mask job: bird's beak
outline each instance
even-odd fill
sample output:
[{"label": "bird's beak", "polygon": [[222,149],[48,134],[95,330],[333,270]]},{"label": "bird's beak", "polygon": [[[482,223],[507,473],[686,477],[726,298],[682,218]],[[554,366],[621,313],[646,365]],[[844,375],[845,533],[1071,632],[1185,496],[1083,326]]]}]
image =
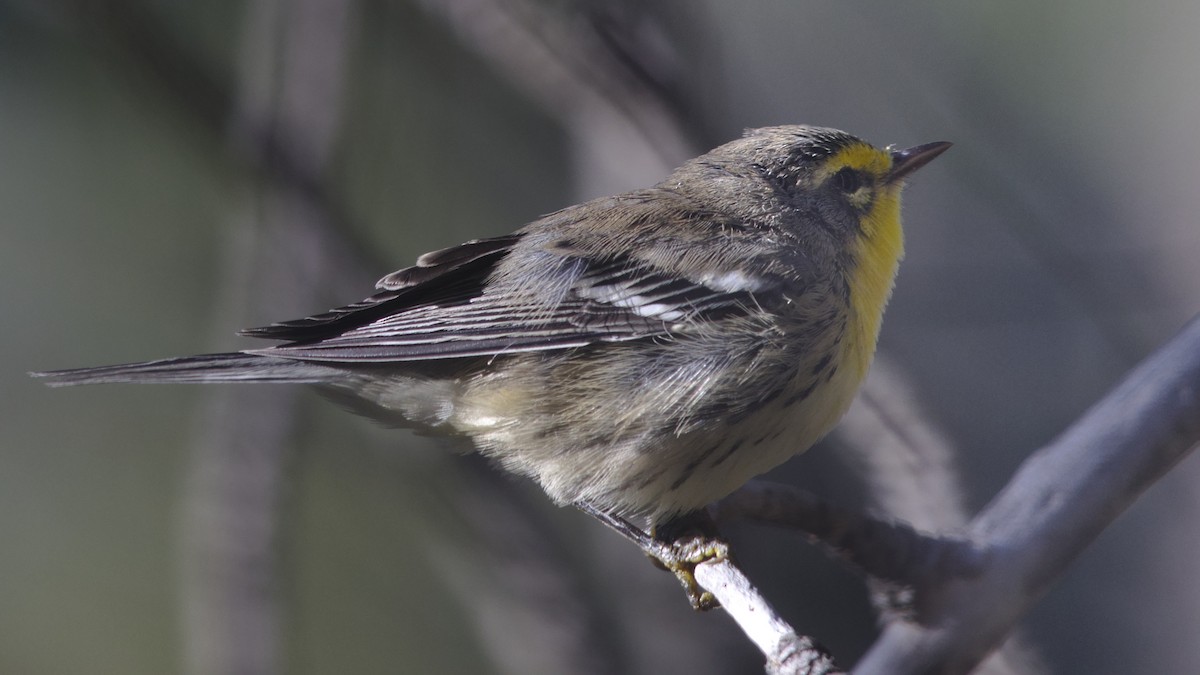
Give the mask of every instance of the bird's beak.
[{"label": "bird's beak", "polygon": [[916,170],[922,167],[950,148],[953,143],[947,142],[933,142],[891,152],[893,163],[887,179],[887,183],[895,183],[903,179]]}]

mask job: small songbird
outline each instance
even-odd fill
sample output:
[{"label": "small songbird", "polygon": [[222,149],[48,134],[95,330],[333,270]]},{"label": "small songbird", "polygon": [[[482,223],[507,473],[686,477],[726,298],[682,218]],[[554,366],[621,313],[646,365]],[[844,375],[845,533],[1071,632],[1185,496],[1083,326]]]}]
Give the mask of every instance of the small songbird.
[{"label": "small songbird", "polygon": [[619,518],[647,518],[652,525],[697,510],[814,444],[840,420],[868,371],[902,251],[900,196],[905,178],[950,147],[942,141],[898,151],[877,148],[842,131],[806,126],[759,128],[688,162],[656,186],[565,208],[505,236],[475,240],[431,253],[378,281],[376,295],[312,317],[242,331],[244,335],[284,341],[277,346],[124,365],[35,373],[54,386],[120,382],[251,382],[316,384],[354,401],[365,414],[427,431],[468,437],[479,451],[509,471],[535,479],[554,501]]}]

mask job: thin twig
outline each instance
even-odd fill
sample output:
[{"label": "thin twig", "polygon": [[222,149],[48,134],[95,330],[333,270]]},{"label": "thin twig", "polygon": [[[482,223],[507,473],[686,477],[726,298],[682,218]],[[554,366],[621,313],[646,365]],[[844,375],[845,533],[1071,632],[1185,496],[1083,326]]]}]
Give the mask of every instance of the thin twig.
[{"label": "thin twig", "polygon": [[773,675],[822,675],[844,672],[835,665],[831,656],[810,638],[798,635],[792,627],[784,621],[735,564],[727,558],[719,558],[697,565],[694,572],[696,581],[713,595],[759,649],[767,658],[767,672]]},{"label": "thin twig", "polygon": [[[722,606],[767,659],[766,670],[773,675],[822,675],[839,672],[831,657],[810,638],[798,634],[777,612],[729,557],[728,544],[720,538],[708,513],[698,512],[667,524],[653,536],[627,521],[580,501],[577,507],[636,545],[680,579],[695,609],[709,609],[717,605]],[[673,536],[663,539],[663,529],[682,528]],[[705,598],[700,597],[700,590],[707,592]]]}]

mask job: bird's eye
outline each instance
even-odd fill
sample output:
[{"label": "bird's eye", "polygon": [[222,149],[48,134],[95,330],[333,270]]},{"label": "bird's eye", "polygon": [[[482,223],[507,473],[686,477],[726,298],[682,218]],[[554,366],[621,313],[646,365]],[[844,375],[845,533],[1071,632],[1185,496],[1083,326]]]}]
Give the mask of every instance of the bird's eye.
[{"label": "bird's eye", "polygon": [[834,183],[840,191],[846,194],[852,194],[858,191],[863,185],[863,178],[861,172],[849,167],[844,167],[834,174],[833,179]]}]

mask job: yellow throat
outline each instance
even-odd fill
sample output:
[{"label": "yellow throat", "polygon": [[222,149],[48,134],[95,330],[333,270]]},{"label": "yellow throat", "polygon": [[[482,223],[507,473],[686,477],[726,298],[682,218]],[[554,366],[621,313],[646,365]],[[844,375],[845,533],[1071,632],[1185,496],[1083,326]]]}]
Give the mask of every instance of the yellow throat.
[{"label": "yellow throat", "polygon": [[850,245],[854,264],[849,275],[850,294],[852,315],[843,349],[847,364],[854,367],[859,378],[865,377],[875,351],[883,313],[891,294],[899,263],[903,256],[903,234],[900,218],[900,204],[901,182],[889,182],[887,178],[892,167],[891,153],[863,144],[855,144],[838,151],[827,163],[825,169],[831,173],[849,166],[876,178],[875,185],[863,189],[861,197],[863,210],[860,216],[860,232]]}]

